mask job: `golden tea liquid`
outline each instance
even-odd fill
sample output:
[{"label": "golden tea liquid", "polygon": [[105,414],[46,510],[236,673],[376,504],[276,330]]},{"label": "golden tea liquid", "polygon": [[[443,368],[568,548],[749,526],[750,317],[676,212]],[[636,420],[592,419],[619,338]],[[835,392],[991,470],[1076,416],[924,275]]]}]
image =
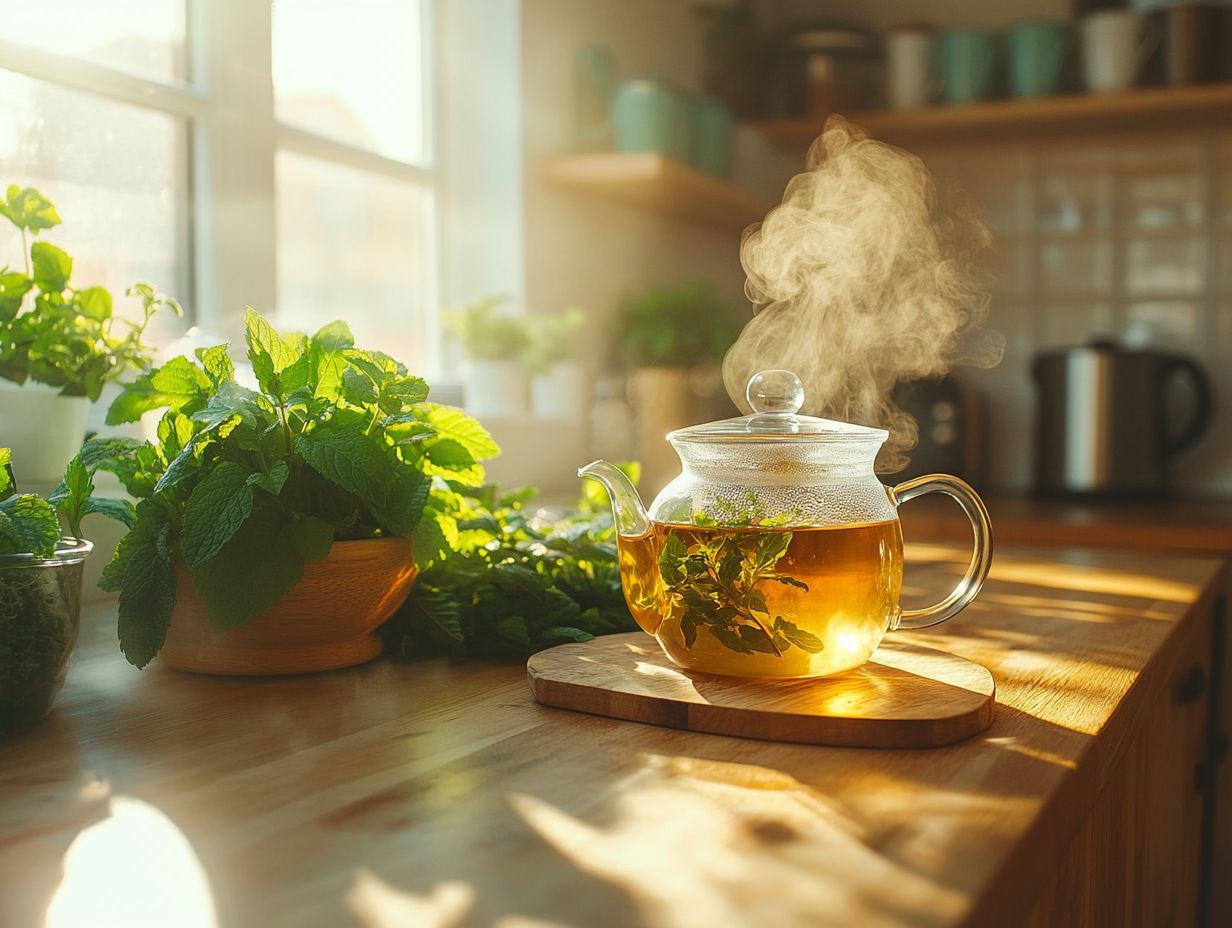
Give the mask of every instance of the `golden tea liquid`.
[{"label": "golden tea liquid", "polygon": [[618,538],[623,595],[639,625],[657,638],[671,660],[688,669],[735,676],[788,678],[824,676],[863,664],[877,647],[898,607],[902,578],[902,539],[898,520],[873,523],[811,528],[717,528],[654,523],[646,535]]}]

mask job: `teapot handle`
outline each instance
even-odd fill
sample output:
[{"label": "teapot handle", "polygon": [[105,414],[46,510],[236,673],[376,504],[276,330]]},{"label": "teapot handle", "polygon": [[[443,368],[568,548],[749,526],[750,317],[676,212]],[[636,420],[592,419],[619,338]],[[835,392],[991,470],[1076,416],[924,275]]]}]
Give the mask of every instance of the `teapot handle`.
[{"label": "teapot handle", "polygon": [[934,492],[944,493],[957,501],[973,525],[974,546],[971,559],[963,577],[955,588],[941,601],[923,609],[904,609],[891,628],[912,629],[923,628],[943,622],[963,610],[978,593],[988,575],[991,566],[993,545],[992,530],[987,510],[981,499],[969,485],[956,477],[933,474],[909,480],[887,489],[891,501],[895,507],[918,496]]}]

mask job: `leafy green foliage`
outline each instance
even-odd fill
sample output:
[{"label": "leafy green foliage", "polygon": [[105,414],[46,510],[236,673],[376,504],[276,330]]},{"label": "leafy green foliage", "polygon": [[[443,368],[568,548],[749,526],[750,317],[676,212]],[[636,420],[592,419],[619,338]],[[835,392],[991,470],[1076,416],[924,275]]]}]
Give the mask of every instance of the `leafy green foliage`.
[{"label": "leafy green foliage", "polygon": [[462,498],[454,516],[457,532],[456,547],[421,573],[406,604],[383,629],[397,653],[409,658],[443,654],[455,657],[523,659],[531,653],[553,645],[636,628],[621,591],[615,533],[609,516],[582,512],[557,520],[526,511],[535,491],[525,489],[503,494],[487,485]]},{"label": "leafy green foliage", "polygon": [[82,538],[81,519],[88,513],[97,512],[122,521],[131,526],[132,506],[124,501],[93,498],[93,472],[78,455],[68,465],[65,478],[46,500],[32,494],[17,494],[12,472],[11,450],[0,447],[0,555],[29,554],[39,558],[51,558],[61,537],[61,521],[73,538]]},{"label": "leafy green foliage", "polygon": [[785,555],[793,537],[791,531],[693,531],[673,530],[667,537],[660,552],[659,569],[669,603],[680,612],[681,632],[687,647],[692,648],[702,628],[730,650],[745,654],[757,652],[779,655],[793,645],[813,654],[823,649],[823,641],[781,616],[770,616],[763,585],[772,582],[809,590],[804,582],[776,571],[776,565]]},{"label": "leafy green foliage", "polygon": [[0,268],[0,377],[19,383],[33,381],[61,388],[61,394],[97,399],[105,382],[129,371],[147,368],[153,351],[142,339],[153,316],[163,308],[180,315],[180,305],[145,282],[136,282],[126,293],[141,300],[142,321],[136,322],[113,315],[112,294],[98,286],[75,289],[70,283],[74,261],[65,251],[41,239],[28,245],[29,237],[61,224],[54,206],[38,190],[10,185],[0,204],[0,213],[20,231],[24,269]]},{"label": "leafy green foliage", "polygon": [[175,569],[190,569],[214,630],[239,626],[280,600],[302,576],[305,564],[325,558],[335,540],[396,536],[411,536],[417,557],[426,562],[443,555],[458,538],[459,498],[444,478],[483,483],[482,461],[500,452],[486,431],[461,411],[428,403],[428,385],[381,352],[359,350],[344,322],[333,322],[311,337],[280,333],[251,309],[246,316],[246,348],[260,389],[240,386],[225,345],[198,351],[196,361],[180,356],[138,378],[112,403],[108,421],[131,421],[153,410],[163,409],[156,443],[94,438],[81,449],[84,463],[113,471],[138,499],[136,527],[119,547],[102,580],[103,587],[120,593],[120,643],[130,662],[143,667],[161,648],[175,598]]},{"label": "leafy green foliage", "polygon": [[615,347],[618,361],[628,369],[650,366],[688,366],[720,360],[739,335],[745,319],[732,304],[718,296],[711,287],[698,281],[671,287],[653,287],[640,294],[626,298],[620,306],[612,324],[612,343]]}]

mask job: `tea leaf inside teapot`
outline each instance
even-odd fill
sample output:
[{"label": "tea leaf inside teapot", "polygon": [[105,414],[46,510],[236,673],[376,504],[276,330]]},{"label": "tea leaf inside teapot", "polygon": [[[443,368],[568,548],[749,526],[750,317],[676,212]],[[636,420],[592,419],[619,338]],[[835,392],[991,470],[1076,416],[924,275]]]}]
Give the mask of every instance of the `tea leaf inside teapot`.
[{"label": "tea leaf inside teapot", "polygon": [[776,567],[787,552],[793,536],[790,531],[718,532],[675,530],[666,539],[659,555],[659,569],[669,604],[680,613],[680,628],[686,647],[693,648],[700,628],[704,628],[720,643],[736,653],[766,653],[782,656],[784,651],[794,646],[813,654],[822,651],[823,641],[782,616],[772,616],[763,591],[757,587],[766,582],[776,582],[808,591],[808,585],[798,579],[777,572]]}]

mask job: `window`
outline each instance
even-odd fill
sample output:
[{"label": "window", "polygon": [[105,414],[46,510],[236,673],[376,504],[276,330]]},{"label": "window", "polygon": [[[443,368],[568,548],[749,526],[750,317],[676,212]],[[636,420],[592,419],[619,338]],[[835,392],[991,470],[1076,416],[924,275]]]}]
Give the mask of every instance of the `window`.
[{"label": "window", "polygon": [[78,259],[73,278],[122,290],[135,277],[145,277],[182,299],[204,329],[233,339],[245,304],[273,312],[282,326],[308,330],[332,318],[347,317],[358,338],[423,369],[432,362],[430,309],[436,305],[435,188],[430,67],[431,0],[132,0],[42,0],[17,6],[7,14],[0,46],[0,180],[38,186],[56,203],[66,224],[54,234]]}]

